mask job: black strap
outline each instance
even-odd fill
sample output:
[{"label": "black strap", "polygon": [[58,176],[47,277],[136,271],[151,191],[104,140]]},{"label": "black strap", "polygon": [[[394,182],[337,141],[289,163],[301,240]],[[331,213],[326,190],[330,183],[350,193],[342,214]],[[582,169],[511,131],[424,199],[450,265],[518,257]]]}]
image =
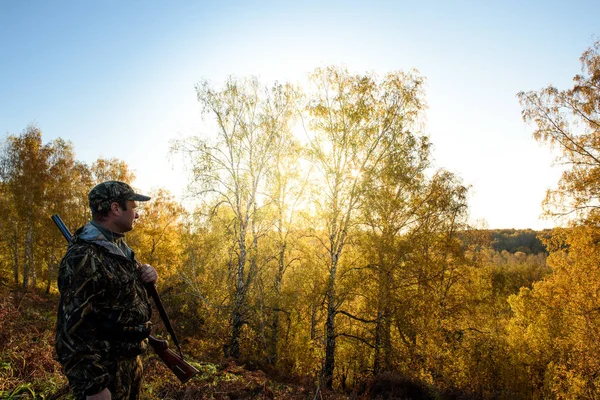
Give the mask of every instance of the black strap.
[{"label": "black strap", "polygon": [[164,324],[173,341],[177,348],[182,359],[183,359],[183,354],[181,350],[180,345],[165,309],[159,296],[155,284],[152,282],[146,283],[144,285],[148,293],[153,299],[157,309]]}]

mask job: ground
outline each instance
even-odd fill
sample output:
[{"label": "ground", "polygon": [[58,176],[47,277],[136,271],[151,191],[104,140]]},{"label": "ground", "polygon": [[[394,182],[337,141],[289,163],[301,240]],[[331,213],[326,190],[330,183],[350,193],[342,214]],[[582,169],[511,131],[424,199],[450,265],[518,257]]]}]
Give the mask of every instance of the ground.
[{"label": "ground", "polygon": [[[70,398],[66,378],[62,375],[60,365],[55,359],[53,345],[56,307],[58,303],[57,295],[43,293],[36,290],[24,290],[0,279],[0,399],[40,399],[66,400]],[[212,399],[216,400],[235,399],[344,399],[349,397],[339,393],[320,391],[316,393],[317,388],[305,383],[282,382],[259,369],[249,369],[233,360],[210,360],[195,352],[194,339],[187,339],[185,344],[186,360],[196,367],[200,372],[183,386],[153,351],[144,356],[144,384],[141,398],[150,400],[187,399]]]}]

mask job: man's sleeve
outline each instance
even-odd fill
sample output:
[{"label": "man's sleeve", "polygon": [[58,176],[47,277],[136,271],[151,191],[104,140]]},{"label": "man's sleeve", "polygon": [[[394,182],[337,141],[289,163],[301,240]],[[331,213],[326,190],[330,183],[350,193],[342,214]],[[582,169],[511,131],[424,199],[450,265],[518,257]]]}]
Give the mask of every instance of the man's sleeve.
[{"label": "man's sleeve", "polygon": [[59,314],[57,321],[57,340],[56,347],[59,358],[64,367],[64,371],[74,392],[89,395],[98,393],[108,386],[112,378],[109,372],[109,362],[102,347],[104,342],[96,340],[95,304],[103,293],[106,284],[100,272],[98,262],[90,251],[75,248],[68,251],[61,264],[58,281],[61,298]]}]

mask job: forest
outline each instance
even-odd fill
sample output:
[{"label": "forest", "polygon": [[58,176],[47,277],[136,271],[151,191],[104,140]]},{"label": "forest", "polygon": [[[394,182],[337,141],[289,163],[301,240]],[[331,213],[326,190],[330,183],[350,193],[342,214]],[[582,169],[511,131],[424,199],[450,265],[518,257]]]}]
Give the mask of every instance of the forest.
[{"label": "forest", "polygon": [[[556,188],[549,189],[541,211],[565,223],[549,231],[480,229],[468,225],[468,188],[459,177],[432,162],[430,141],[423,129],[426,105],[423,78],[417,71],[393,72],[381,77],[371,73],[351,74],[347,69],[333,66],[315,69],[305,88],[286,83],[263,84],[256,78],[230,78],[218,88],[203,80],[196,87],[198,101],[211,132],[172,142],[171,153],[184,159],[189,173],[188,192],[194,207],[186,206],[164,188],[153,189],[151,202],[139,203],[140,217],[126,239],[140,260],[153,265],[160,274],[158,289],[190,362],[202,372],[182,387],[152,353],[146,354],[143,399],[240,398],[573,399],[600,398],[600,216],[598,209],[600,158],[600,41],[581,55],[583,73],[575,76],[571,90],[548,88],[518,94],[524,122],[533,125],[535,141],[560,150],[559,160],[566,168]],[[90,220],[87,193],[97,183],[111,179],[135,183],[135,174],[125,160],[103,157],[90,164],[78,160],[72,143],[59,138],[45,144],[40,126],[30,125],[19,134],[6,135],[0,146],[0,398],[68,399],[66,381],[53,354],[55,313],[58,301],[57,270],[67,245],[49,216],[58,213],[72,232]],[[161,321],[155,317],[153,335],[168,338]]]}]

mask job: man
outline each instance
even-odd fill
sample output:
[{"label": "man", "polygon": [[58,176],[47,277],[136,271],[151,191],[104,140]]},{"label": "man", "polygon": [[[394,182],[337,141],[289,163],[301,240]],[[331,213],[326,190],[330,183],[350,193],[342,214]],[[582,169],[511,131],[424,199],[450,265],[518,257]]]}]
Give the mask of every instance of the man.
[{"label": "man", "polygon": [[69,247],[60,265],[58,283],[61,296],[57,318],[55,348],[76,399],[138,399],[142,370],[139,355],[146,351],[150,327],[151,307],[143,283],[155,282],[158,277],[154,268],[147,264],[141,265],[136,262],[133,252],[124,241],[124,235],[133,228],[133,223],[139,216],[136,210],[138,201],[149,201],[150,197],[138,194],[127,184],[119,181],[108,181],[95,186],[89,193],[88,198],[93,220],[76,231],[73,243]]}]

